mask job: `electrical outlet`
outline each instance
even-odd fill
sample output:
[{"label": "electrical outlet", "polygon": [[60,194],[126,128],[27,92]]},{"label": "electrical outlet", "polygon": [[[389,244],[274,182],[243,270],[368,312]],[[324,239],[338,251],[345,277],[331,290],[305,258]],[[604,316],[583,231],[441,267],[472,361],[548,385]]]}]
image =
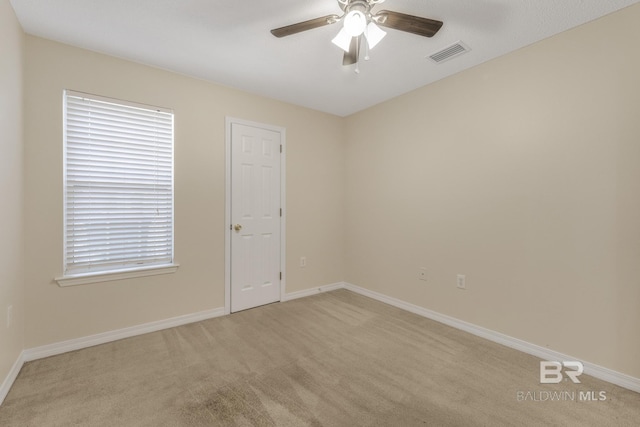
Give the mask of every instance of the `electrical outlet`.
[{"label": "electrical outlet", "polygon": [[457,277],[457,288],[464,290],[466,289],[466,276],[461,274],[458,274]]},{"label": "electrical outlet", "polygon": [[418,276],[419,280],[426,281],[427,281],[427,273],[426,268],[422,267],[419,269]]},{"label": "electrical outlet", "polygon": [[302,256],[304,257],[300,257],[300,266],[301,268],[305,268],[306,267],[306,263],[307,263],[306,257]]},{"label": "electrical outlet", "polygon": [[7,328],[9,328],[12,326],[13,320],[13,306],[11,305],[7,307]]}]

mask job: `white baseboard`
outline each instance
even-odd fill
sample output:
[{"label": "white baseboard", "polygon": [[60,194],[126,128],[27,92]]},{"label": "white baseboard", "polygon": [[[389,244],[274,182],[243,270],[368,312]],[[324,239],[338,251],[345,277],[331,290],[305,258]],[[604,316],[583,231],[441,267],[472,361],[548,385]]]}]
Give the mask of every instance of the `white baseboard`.
[{"label": "white baseboard", "polygon": [[1,405],[9,392],[19,373],[24,363],[24,351],[22,351],[13,365],[7,376],[0,387],[0,405]]},{"label": "white baseboard", "polygon": [[[379,301],[464,331],[488,340],[543,359],[553,361],[565,361],[582,360],[579,358],[564,354],[491,330],[448,316],[439,313],[401,300],[348,283],[344,283],[343,288]],[[613,384],[640,393],[640,379],[588,362],[583,361],[584,373]]]},{"label": "white baseboard", "polygon": [[282,302],[288,301],[300,298],[306,297],[320,293],[344,288],[345,286],[344,282],[340,282],[338,283],[330,284],[294,292],[285,294],[283,298],[282,297]]},{"label": "white baseboard", "polygon": [[158,321],[151,322],[139,325],[70,340],[29,349],[26,349],[23,353],[23,358],[25,362],[39,359],[81,349],[122,339],[179,326],[200,321],[217,317],[224,315],[224,307],[180,316]]}]

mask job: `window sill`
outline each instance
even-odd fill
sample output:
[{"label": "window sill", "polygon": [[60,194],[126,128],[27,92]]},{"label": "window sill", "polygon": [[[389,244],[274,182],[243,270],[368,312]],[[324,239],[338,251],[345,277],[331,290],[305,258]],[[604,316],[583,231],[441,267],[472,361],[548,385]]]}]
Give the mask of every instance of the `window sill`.
[{"label": "window sill", "polygon": [[60,277],[54,279],[60,287],[74,286],[102,282],[157,275],[175,273],[180,265],[175,263],[163,266],[156,266],[145,268],[141,268],[126,270],[119,270],[111,272],[91,273]]}]

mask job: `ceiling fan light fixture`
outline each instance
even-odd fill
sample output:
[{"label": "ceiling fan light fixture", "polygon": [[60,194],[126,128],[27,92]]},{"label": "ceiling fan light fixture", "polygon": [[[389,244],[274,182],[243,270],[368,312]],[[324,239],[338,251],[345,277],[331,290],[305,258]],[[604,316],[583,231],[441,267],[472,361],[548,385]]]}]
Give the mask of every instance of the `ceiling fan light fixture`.
[{"label": "ceiling fan light fixture", "polygon": [[367,26],[367,17],[362,11],[358,10],[351,10],[344,18],[344,28],[350,36],[355,37],[360,36],[365,30]]},{"label": "ceiling fan light fixture", "polygon": [[[385,27],[425,37],[432,37],[442,28],[443,22],[427,18],[386,10],[382,10],[372,14],[374,6],[384,2],[386,0],[337,0],[344,14],[340,16],[334,14],[311,19],[271,30],[272,34],[277,38],[288,36],[343,21],[341,27],[331,42],[344,51],[342,65],[349,66],[358,63],[361,48],[364,48],[365,59],[368,59],[368,52],[376,46],[387,34],[379,27]],[[365,35],[366,43],[362,43],[361,36]]]},{"label": "ceiling fan light fixture", "polygon": [[372,21],[367,25],[365,35],[369,48],[372,49],[388,34]]},{"label": "ceiling fan light fixture", "polygon": [[332,40],[332,43],[339,47],[346,52],[349,52],[350,45],[352,37],[346,30],[344,26]]}]

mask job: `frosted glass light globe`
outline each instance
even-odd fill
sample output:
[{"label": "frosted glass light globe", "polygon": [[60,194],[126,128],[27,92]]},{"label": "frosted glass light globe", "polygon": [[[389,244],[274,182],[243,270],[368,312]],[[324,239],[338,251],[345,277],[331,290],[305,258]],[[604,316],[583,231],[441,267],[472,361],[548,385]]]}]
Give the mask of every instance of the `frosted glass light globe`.
[{"label": "frosted glass light globe", "polygon": [[345,16],[344,21],[344,27],[348,34],[352,36],[352,37],[356,37],[362,34],[366,28],[367,22],[366,16],[363,12],[356,10],[352,10]]}]

